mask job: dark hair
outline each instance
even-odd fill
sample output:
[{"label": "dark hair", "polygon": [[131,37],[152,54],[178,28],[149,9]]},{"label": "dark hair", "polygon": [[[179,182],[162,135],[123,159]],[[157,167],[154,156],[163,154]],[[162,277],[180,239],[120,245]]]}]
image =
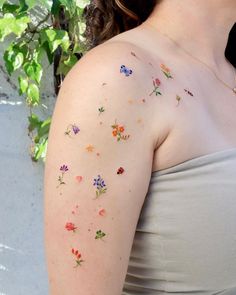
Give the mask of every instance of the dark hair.
[{"label": "dark hair", "polygon": [[84,19],[85,17],[86,29],[84,35],[85,36],[88,49],[90,49],[102,43],[116,35],[123,32],[133,28],[137,26],[146,20],[153,10],[159,0],[91,0],[89,4],[85,8],[83,13]]}]

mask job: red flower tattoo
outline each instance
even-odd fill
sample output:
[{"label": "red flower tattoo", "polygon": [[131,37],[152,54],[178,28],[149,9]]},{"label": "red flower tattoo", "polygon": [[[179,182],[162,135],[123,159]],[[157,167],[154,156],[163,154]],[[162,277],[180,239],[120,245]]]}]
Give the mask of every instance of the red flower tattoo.
[{"label": "red flower tattoo", "polygon": [[67,231],[71,231],[76,232],[77,227],[76,227],[74,223],[70,222],[67,222],[65,226],[65,227]]},{"label": "red flower tattoo", "polygon": [[81,255],[82,256],[80,252],[79,251],[74,249],[73,247],[72,250],[71,249],[73,255],[76,257],[76,265],[74,266],[75,268],[79,266],[81,266],[81,262],[83,262],[85,261],[81,259]]},{"label": "red flower tattoo", "polygon": [[121,167],[117,170],[117,174],[123,174],[124,173],[124,169],[125,168]]}]

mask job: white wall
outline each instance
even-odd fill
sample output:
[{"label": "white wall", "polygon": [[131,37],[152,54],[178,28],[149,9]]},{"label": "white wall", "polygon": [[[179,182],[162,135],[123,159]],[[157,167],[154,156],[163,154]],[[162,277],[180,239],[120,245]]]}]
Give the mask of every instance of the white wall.
[{"label": "white wall", "polygon": [[[14,86],[15,80],[9,81],[4,71],[2,56],[3,48],[0,46],[0,159],[0,269],[0,295],[48,295],[48,287],[43,239],[43,164],[35,163],[32,162],[29,153],[30,141],[27,135],[27,128],[28,124],[27,119],[29,112],[23,98],[19,96]],[[55,100],[53,93],[52,68],[49,68],[45,77],[42,89],[44,94],[43,103],[50,108],[42,110],[42,115],[45,119],[52,111]]]}]

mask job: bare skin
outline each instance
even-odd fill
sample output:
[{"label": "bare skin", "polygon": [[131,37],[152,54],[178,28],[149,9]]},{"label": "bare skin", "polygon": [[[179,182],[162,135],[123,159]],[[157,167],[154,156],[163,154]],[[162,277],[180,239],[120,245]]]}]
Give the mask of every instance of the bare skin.
[{"label": "bare skin", "polygon": [[[144,24],[136,28],[121,34],[98,46],[86,54],[74,67],[67,76],[61,88],[54,112],[50,131],[45,173],[45,240],[50,289],[50,295],[121,295],[138,218],[148,189],[152,172],[170,167],[189,159],[229,148],[236,147],[235,125],[236,95],[219,83],[207,69],[194,61],[153,29]],[[230,6],[227,11],[227,22],[223,22],[226,11],[222,11],[222,23],[219,15],[211,14],[203,23],[202,8],[208,9],[210,4],[215,12],[222,9],[220,1],[206,0],[164,0],[161,8],[148,20],[155,26],[162,19],[162,26],[166,28],[164,18],[160,17],[156,13],[163,13],[167,20],[177,18],[175,26],[168,26],[169,34],[179,32],[179,36],[186,36],[187,40],[184,44],[195,54],[202,53],[198,57],[211,64],[225,81],[233,87],[234,80],[232,67],[222,56],[223,47],[216,46],[217,42],[222,43],[221,34],[209,34],[215,38],[205,46],[205,51],[200,50],[199,45],[185,30],[199,29],[199,36],[208,41],[207,30],[216,19],[226,33],[229,29],[233,18],[232,13],[235,9],[234,1],[226,1]],[[192,7],[199,25],[184,26],[178,21]],[[161,63],[168,67],[173,78],[167,78],[160,67]],[[98,186],[99,176],[104,180],[106,186]],[[178,3],[183,3],[182,7],[177,9]]]}]

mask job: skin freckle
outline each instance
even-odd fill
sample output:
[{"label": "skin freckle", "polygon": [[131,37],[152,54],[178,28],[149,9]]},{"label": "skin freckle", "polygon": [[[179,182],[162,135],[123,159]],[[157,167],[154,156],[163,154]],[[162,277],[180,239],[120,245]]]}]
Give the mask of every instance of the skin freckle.
[{"label": "skin freckle", "polygon": [[140,118],[138,118],[137,121],[137,123],[142,123],[144,121]]},{"label": "skin freckle", "polygon": [[135,58],[139,59],[137,55],[136,56],[135,52],[131,52],[133,51],[130,52],[132,56],[137,57]]}]

